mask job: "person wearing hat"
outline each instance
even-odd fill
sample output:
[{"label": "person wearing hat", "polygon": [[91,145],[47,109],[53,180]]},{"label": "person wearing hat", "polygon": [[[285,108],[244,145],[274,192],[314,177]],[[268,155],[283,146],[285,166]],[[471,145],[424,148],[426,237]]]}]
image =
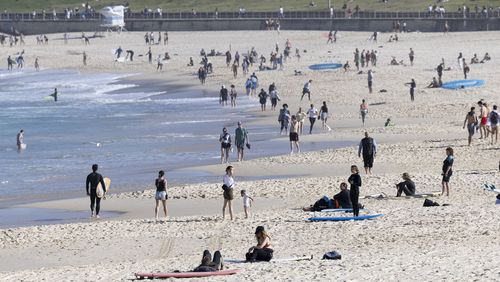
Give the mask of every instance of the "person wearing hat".
[{"label": "person wearing hat", "polygon": [[258,226],[255,232],[255,236],[257,241],[257,245],[250,248],[246,255],[246,262],[266,261],[270,261],[273,256],[273,250],[271,245],[270,238],[263,226]]},{"label": "person wearing hat", "polygon": [[228,89],[224,86],[226,85],[222,85],[221,87],[220,94],[219,103],[223,106],[227,106],[228,96]]},{"label": "person wearing hat", "polygon": [[411,179],[408,173],[404,172],[406,173],[403,173],[402,177],[404,181],[397,184],[396,183],[397,193],[396,197],[400,197],[404,191],[404,193],[406,196],[410,196],[415,195],[416,190],[415,185],[415,184]]}]

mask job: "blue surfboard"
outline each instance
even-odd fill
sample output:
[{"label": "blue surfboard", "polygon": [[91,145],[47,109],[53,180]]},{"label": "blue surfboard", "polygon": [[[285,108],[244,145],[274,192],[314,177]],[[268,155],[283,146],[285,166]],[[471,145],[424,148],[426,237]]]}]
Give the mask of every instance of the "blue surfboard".
[{"label": "blue surfboard", "polygon": [[458,89],[472,87],[477,87],[482,86],[486,83],[485,82],[484,80],[478,80],[472,79],[474,80],[459,80],[443,83],[441,87],[447,89]]},{"label": "blue surfboard", "polygon": [[383,214],[375,214],[371,215],[364,215],[356,217],[312,217],[307,220],[311,221],[349,221],[354,220],[354,221],[371,219],[383,216]]},{"label": "blue surfboard", "polygon": [[309,69],[317,71],[320,70],[332,70],[337,69],[342,67],[343,65],[339,63],[324,63],[322,64],[314,64],[309,66]]}]

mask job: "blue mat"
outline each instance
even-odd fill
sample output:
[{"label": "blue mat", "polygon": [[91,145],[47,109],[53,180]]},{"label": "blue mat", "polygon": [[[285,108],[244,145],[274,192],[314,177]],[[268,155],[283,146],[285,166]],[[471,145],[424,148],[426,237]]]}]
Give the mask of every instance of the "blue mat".
[{"label": "blue mat", "polygon": [[458,81],[453,81],[447,82],[442,85],[442,88],[449,89],[458,89],[470,87],[477,87],[482,86],[486,83],[485,82],[484,80],[456,80]]},{"label": "blue mat", "polygon": [[309,69],[314,70],[330,70],[337,69],[343,67],[343,65],[339,63],[325,63],[321,64],[314,64],[309,66]]},{"label": "blue mat", "polygon": [[312,217],[307,220],[311,221],[342,221],[361,220],[372,219],[378,217],[383,216],[383,214],[375,214],[371,215],[366,215],[355,217]]}]

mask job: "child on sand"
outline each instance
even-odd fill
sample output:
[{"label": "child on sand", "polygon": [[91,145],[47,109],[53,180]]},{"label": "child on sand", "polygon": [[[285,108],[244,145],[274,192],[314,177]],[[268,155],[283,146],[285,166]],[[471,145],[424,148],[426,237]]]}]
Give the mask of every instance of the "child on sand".
[{"label": "child on sand", "polygon": [[241,195],[243,199],[243,205],[245,214],[245,218],[248,218],[250,213],[249,208],[250,210],[250,206],[251,207],[254,200],[253,198],[249,196],[246,192],[246,190],[241,190]]}]

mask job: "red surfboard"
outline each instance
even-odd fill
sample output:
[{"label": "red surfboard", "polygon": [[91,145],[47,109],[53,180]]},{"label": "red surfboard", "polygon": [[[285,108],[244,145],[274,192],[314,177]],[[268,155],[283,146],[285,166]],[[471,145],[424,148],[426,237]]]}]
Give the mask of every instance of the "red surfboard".
[{"label": "red surfboard", "polygon": [[139,279],[145,279],[160,278],[190,278],[201,277],[218,276],[231,275],[239,273],[242,270],[238,269],[233,269],[231,270],[223,270],[211,272],[183,272],[161,273],[134,273],[135,277]]}]

